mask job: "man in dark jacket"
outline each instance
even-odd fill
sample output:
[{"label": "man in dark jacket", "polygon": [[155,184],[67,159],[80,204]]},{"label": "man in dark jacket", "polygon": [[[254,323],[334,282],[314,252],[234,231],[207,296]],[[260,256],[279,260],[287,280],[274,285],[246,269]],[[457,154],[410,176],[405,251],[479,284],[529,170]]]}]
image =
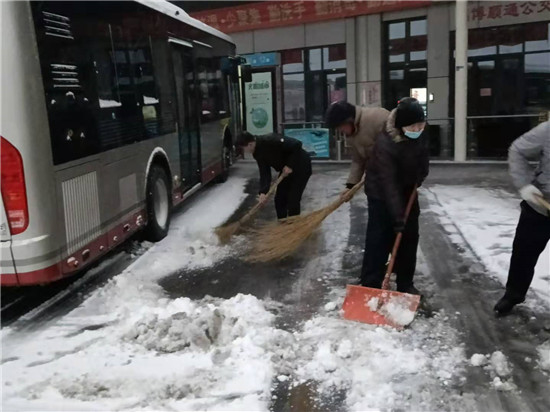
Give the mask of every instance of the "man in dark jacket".
[{"label": "man in dark jacket", "polygon": [[419,235],[419,225],[418,221],[420,212],[418,198],[414,203],[407,221],[405,222],[405,211],[408,200],[416,185],[420,186],[428,174],[429,168],[429,155],[426,136],[423,132],[425,125],[425,117],[423,109],[416,99],[407,97],[400,100],[396,109],[392,111],[387,121],[385,129],[377,138],[374,146],[371,160],[367,165],[365,188],[368,199],[369,216],[367,228],[366,243],[361,278],[361,285],[380,289],[385,273],[385,265],[397,233],[402,232],[403,236],[396,260],[395,269],[397,276],[397,290],[404,293],[420,294],[413,284]]},{"label": "man in dark jacket", "polygon": [[260,174],[260,181],[259,202],[266,202],[266,194],[269,190],[271,182],[271,168],[287,176],[279,185],[275,197],[275,205],[278,219],[282,219],[300,214],[301,208],[300,203],[303,192],[312,173],[310,155],[302,148],[302,144],[299,140],[276,134],[271,134],[263,136],[256,136],[244,131],[237,139],[237,145],[242,147],[245,152],[251,153],[257,162]]}]

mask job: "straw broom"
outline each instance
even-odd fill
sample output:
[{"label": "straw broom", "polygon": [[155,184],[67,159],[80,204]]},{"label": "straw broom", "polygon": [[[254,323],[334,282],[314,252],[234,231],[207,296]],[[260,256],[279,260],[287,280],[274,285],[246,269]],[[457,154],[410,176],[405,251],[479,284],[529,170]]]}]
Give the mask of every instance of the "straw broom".
[{"label": "straw broom", "polygon": [[323,208],[305,215],[293,216],[282,221],[268,224],[254,231],[253,248],[250,254],[244,259],[249,262],[265,262],[282,259],[289,256],[311,236],[327,217],[344,203],[352,198],[362,187],[364,183],[364,178],[350,190],[345,198],[339,198],[334,202]]},{"label": "straw broom", "polygon": [[[231,237],[239,231],[243,225],[249,221],[263,206],[265,203],[258,202],[250,211],[245,214],[242,218],[235,222],[221,226],[215,229],[215,232],[219,239],[221,244],[226,244],[230,241]],[[266,195],[266,201],[275,191],[277,187],[281,182],[287,175],[281,174],[274,184],[272,184],[269,190]]]}]

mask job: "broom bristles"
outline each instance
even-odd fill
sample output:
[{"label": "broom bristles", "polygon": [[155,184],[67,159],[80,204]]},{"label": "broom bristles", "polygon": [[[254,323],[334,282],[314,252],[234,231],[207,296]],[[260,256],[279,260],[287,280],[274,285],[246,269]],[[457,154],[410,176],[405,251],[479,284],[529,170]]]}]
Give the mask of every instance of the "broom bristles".
[{"label": "broom bristles", "polygon": [[330,205],[326,207],[302,216],[295,216],[280,222],[271,223],[253,231],[254,235],[254,246],[251,254],[244,259],[249,262],[266,262],[276,260],[280,260],[289,256],[307,240],[323,222],[326,217],[332,213],[335,209],[334,205]]},{"label": "broom bristles", "polygon": [[235,222],[230,224],[216,228],[215,232],[221,244],[228,244],[234,234],[239,230],[240,226],[240,222]]},{"label": "broom bristles", "polygon": [[[251,262],[265,262],[284,259],[289,256],[307,240],[321,225],[325,218],[341,206],[347,199],[339,198],[328,206],[305,215],[294,216],[286,219],[280,222],[276,222],[265,225],[254,231],[253,248],[251,252],[244,260]],[[364,182],[364,178],[349,191],[349,200],[360,190]]]}]

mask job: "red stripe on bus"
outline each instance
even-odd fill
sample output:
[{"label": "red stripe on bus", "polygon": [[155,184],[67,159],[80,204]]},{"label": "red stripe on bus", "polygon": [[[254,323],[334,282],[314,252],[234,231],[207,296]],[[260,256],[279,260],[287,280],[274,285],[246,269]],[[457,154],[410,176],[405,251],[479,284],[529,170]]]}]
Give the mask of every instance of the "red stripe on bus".
[{"label": "red stripe on bus", "polygon": [[[109,231],[99,236],[91,242],[79,250],[51,266],[33,271],[14,274],[2,274],[0,281],[0,286],[24,286],[49,283],[63,278],[72,275],[88,266],[99,259],[103,255],[125,241],[131,235],[144,226],[145,220],[145,209],[140,211],[131,213],[125,220]],[[143,224],[138,226],[136,222],[139,215],[143,217]],[[71,258],[78,261],[77,266],[68,262]],[[101,246],[105,246],[103,250],[99,250]],[[118,240],[114,241],[116,235]],[[89,257],[85,257],[89,252]]]},{"label": "red stripe on bus", "polygon": [[63,276],[60,266],[60,262],[46,268],[24,273],[17,273],[17,275],[12,275],[16,278],[16,283],[11,283],[13,279],[7,279],[6,276],[8,275],[2,275],[1,282],[2,286],[11,286],[22,285],[20,286],[42,284],[49,283],[61,279]]},{"label": "red stripe on bus", "polygon": [[215,178],[222,173],[223,169],[222,167],[222,163],[221,161],[203,170],[202,175],[202,182],[205,184],[209,182]]}]

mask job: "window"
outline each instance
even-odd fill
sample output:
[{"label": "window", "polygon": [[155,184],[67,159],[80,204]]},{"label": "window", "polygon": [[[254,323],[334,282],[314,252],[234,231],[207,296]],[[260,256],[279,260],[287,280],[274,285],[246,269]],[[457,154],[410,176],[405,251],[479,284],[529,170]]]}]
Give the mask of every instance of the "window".
[{"label": "window", "polygon": [[283,71],[283,73],[303,72],[304,68],[303,60],[303,53],[304,53],[302,49],[296,49],[292,50],[285,50],[281,52],[281,56]]},{"label": "window", "polygon": [[170,65],[170,61],[169,46],[164,37],[151,37],[152,58],[154,70],[158,103],[154,105],[157,112],[158,124],[158,134],[163,135],[175,132],[176,119],[175,115],[176,111],[176,100],[173,82],[173,74]]},{"label": "window", "polygon": [[32,3],[42,72],[49,122],[50,134],[54,164],[60,164],[94,154],[99,151],[98,135],[94,117],[94,108],[95,92],[92,67],[89,63],[89,55],[86,44],[82,41],[83,35],[90,26],[75,19],[74,13],[56,5],[57,4]]},{"label": "window", "polygon": [[390,110],[395,108],[397,101],[403,97],[416,95],[426,111],[427,103],[425,97],[427,93],[427,20],[424,18],[411,20],[386,23],[386,29],[385,76],[384,83],[385,107]]},{"label": "window", "polygon": [[285,50],[281,52],[283,75],[284,101],[284,121],[288,123],[322,122],[328,105],[334,101],[346,98],[346,48],[344,44],[318,48]]},{"label": "window", "polygon": [[228,116],[229,110],[229,104],[226,83],[221,71],[221,59],[210,57],[197,58],[197,75],[201,106],[201,120],[203,123],[219,119]]},{"label": "window", "polygon": [[550,52],[541,53],[527,54],[525,57],[525,65],[524,69],[525,73],[526,95],[526,105],[534,111],[546,111],[550,109]]},{"label": "window", "polygon": [[[534,126],[540,113],[550,110],[550,24],[546,22],[497,27],[487,29],[475,29],[469,31],[468,72],[468,116],[477,117],[469,120],[471,132],[468,137],[468,152],[470,157],[490,157],[504,158],[511,143],[514,139]],[[454,112],[454,61],[451,55],[449,112]],[[455,46],[455,32],[451,36],[451,51]]]},{"label": "window", "polygon": [[345,45],[337,45],[335,46],[330,46],[324,49],[323,56],[323,67],[325,70],[346,69],[346,49]]},{"label": "window", "polygon": [[305,122],[305,90],[304,73],[297,73],[295,74],[284,74],[283,78],[284,96],[284,106],[285,122]]},{"label": "window", "polygon": [[[543,22],[519,25],[469,30],[469,68],[468,83],[469,97],[468,112],[469,116],[482,115],[505,115],[535,113],[548,110],[550,106],[548,99],[548,85],[550,73],[550,23]],[[454,111],[454,87],[451,83],[450,109]],[[452,32],[450,48],[454,50],[456,33]],[[454,79],[454,70],[451,69],[451,79]],[[453,61],[450,68],[454,67]]]}]

